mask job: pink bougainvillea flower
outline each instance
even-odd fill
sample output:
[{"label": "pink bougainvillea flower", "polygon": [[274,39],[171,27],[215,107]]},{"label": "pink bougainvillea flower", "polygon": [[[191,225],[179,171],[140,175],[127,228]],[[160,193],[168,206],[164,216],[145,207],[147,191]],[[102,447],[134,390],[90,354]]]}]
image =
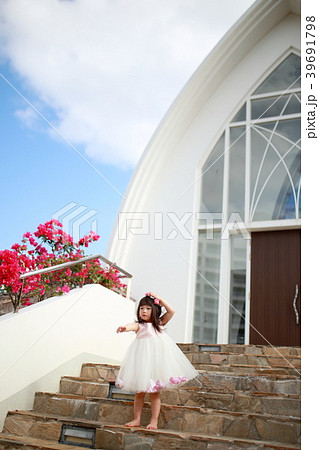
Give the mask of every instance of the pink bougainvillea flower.
[{"label": "pink bougainvillea flower", "polygon": [[69,293],[70,291],[70,290],[69,286],[65,285],[62,287],[62,292],[65,293]]},{"label": "pink bougainvillea flower", "polygon": [[29,298],[24,299],[22,301],[22,305],[25,306],[29,306],[33,304],[31,303]]},{"label": "pink bougainvillea flower", "polygon": [[44,269],[52,266],[70,261],[76,261],[84,256],[84,252],[79,246],[86,247],[101,237],[92,231],[75,243],[72,237],[63,231],[61,222],[53,219],[38,226],[34,233],[26,232],[23,236],[21,244],[15,243],[10,250],[0,251],[0,288],[9,294],[15,311],[26,296],[32,296],[33,301],[40,301],[49,296],[56,295],[69,292],[71,288],[85,284],[97,283],[110,289],[120,291],[124,297],[127,287],[121,281],[119,272],[112,267],[103,270],[98,259],[88,262],[75,272],[70,269],[65,269],[50,273],[27,277],[22,284],[20,277],[23,273],[39,269]]},{"label": "pink bougainvillea flower", "polygon": [[21,249],[21,245],[17,243],[15,245],[14,243],[11,247],[11,249],[17,251]]}]

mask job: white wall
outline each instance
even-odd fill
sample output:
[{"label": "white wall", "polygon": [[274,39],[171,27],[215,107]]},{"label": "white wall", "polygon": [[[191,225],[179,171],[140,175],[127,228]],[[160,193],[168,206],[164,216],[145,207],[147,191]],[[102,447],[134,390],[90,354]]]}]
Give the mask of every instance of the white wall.
[{"label": "white wall", "polygon": [[52,298],[22,309],[17,314],[11,313],[0,317],[0,430],[8,409],[32,409],[34,392],[43,390],[50,392],[57,392],[59,384],[60,377],[66,375],[79,376],[82,363],[89,362],[95,362],[120,363],[129,344],[135,338],[133,333],[115,334],[118,326],[135,320],[135,303],[99,285],[88,285],[80,289],[76,289],[65,295]]},{"label": "white wall", "polygon": [[[168,300],[176,308],[176,315],[167,330],[175,340],[181,342],[191,341],[192,329],[197,241],[196,223],[193,215],[187,222],[186,227],[192,238],[186,238],[179,233],[174,239],[167,238],[175,227],[169,218],[167,213],[174,212],[176,217],[180,219],[186,214],[198,211],[200,192],[200,182],[199,178],[201,167],[219,138],[225,126],[248,96],[259,84],[270,68],[274,64],[290,49],[300,49],[300,16],[289,14],[278,23],[278,17],[275,13],[270,17],[266,16],[267,11],[263,11],[264,16],[259,16],[260,23],[253,20],[253,15],[249,16],[251,31],[246,28],[247,22],[236,30],[238,44],[237,55],[230,54],[229,42],[234,43],[235,35],[210,55],[190,82],[190,87],[178,98],[174,107],[160,126],[138,168],[126,196],[127,200],[122,206],[121,213],[136,213],[136,217],[142,212],[149,214],[149,233],[139,234],[138,225],[129,231],[127,239],[120,241],[117,226],[115,226],[113,238],[110,243],[108,257],[112,260],[118,260],[121,256],[121,265],[134,275],[133,297],[139,298],[148,290],[156,292]],[[154,234],[154,220],[155,214],[163,213],[164,230],[162,239]],[[284,7],[284,1],[275,4]],[[218,71],[218,64],[223,64],[222,69]],[[259,8],[264,7],[263,2],[259,2]],[[222,55],[217,57],[223,47],[224,51]],[[236,66],[232,65],[235,58]]]}]

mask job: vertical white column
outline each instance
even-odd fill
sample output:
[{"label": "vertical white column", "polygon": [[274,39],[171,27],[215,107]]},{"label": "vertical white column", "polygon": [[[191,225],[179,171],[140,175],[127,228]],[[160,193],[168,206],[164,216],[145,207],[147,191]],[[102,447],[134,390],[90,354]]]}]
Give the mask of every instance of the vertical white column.
[{"label": "vertical white column", "polygon": [[[251,128],[250,124],[251,110],[251,103],[249,98],[246,103],[246,156],[245,179],[245,226],[249,231],[250,223],[250,200],[251,178]],[[246,261],[246,288],[245,317],[245,345],[249,345],[249,337],[250,331],[249,327],[250,321],[250,291],[251,269],[251,242],[249,239],[247,242]]]},{"label": "vertical white column", "polygon": [[225,131],[225,143],[224,164],[223,197],[223,218],[222,225],[221,248],[220,275],[220,285],[218,313],[218,322],[217,343],[220,344],[228,343],[229,335],[229,300],[230,254],[230,245],[229,236],[227,228],[228,216],[229,179],[230,140],[230,131],[228,126]]}]

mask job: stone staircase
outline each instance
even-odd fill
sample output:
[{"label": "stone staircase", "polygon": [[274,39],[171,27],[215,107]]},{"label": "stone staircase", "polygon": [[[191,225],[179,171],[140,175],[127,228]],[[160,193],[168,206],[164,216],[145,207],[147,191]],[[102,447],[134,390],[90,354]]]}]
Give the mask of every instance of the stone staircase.
[{"label": "stone staircase", "polygon": [[[114,383],[119,367],[100,364],[83,364],[80,377],[61,377],[59,393],[36,392],[32,411],[12,411],[8,413],[0,439],[0,449],[78,449],[82,448],[147,450],[152,449],[244,449],[251,450],[263,448],[272,449],[300,449],[300,348],[233,345],[214,345],[180,344],[181,348],[200,373],[198,377],[178,389],[168,390],[161,393],[162,404],[158,431],[151,431],[142,427],[130,429],[122,425],[133,418],[133,395],[116,389]],[[142,426],[148,423],[150,415],[150,403],[146,401],[142,418]],[[64,444],[60,441],[64,435]]]}]

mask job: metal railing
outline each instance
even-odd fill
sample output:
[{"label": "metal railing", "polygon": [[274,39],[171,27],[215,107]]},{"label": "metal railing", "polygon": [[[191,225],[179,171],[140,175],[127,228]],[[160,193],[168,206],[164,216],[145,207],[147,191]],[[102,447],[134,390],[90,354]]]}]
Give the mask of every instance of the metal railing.
[{"label": "metal railing", "polygon": [[19,276],[21,280],[25,279],[31,276],[47,273],[53,272],[59,270],[88,261],[96,259],[100,259],[101,260],[110,266],[114,268],[123,274],[118,277],[121,278],[128,278],[127,285],[126,298],[131,299],[130,294],[131,296],[131,289],[132,275],[109,260],[100,254],[95,255],[89,256],[81,258],[75,261],[72,261],[52,266],[37,270],[24,273]]}]

